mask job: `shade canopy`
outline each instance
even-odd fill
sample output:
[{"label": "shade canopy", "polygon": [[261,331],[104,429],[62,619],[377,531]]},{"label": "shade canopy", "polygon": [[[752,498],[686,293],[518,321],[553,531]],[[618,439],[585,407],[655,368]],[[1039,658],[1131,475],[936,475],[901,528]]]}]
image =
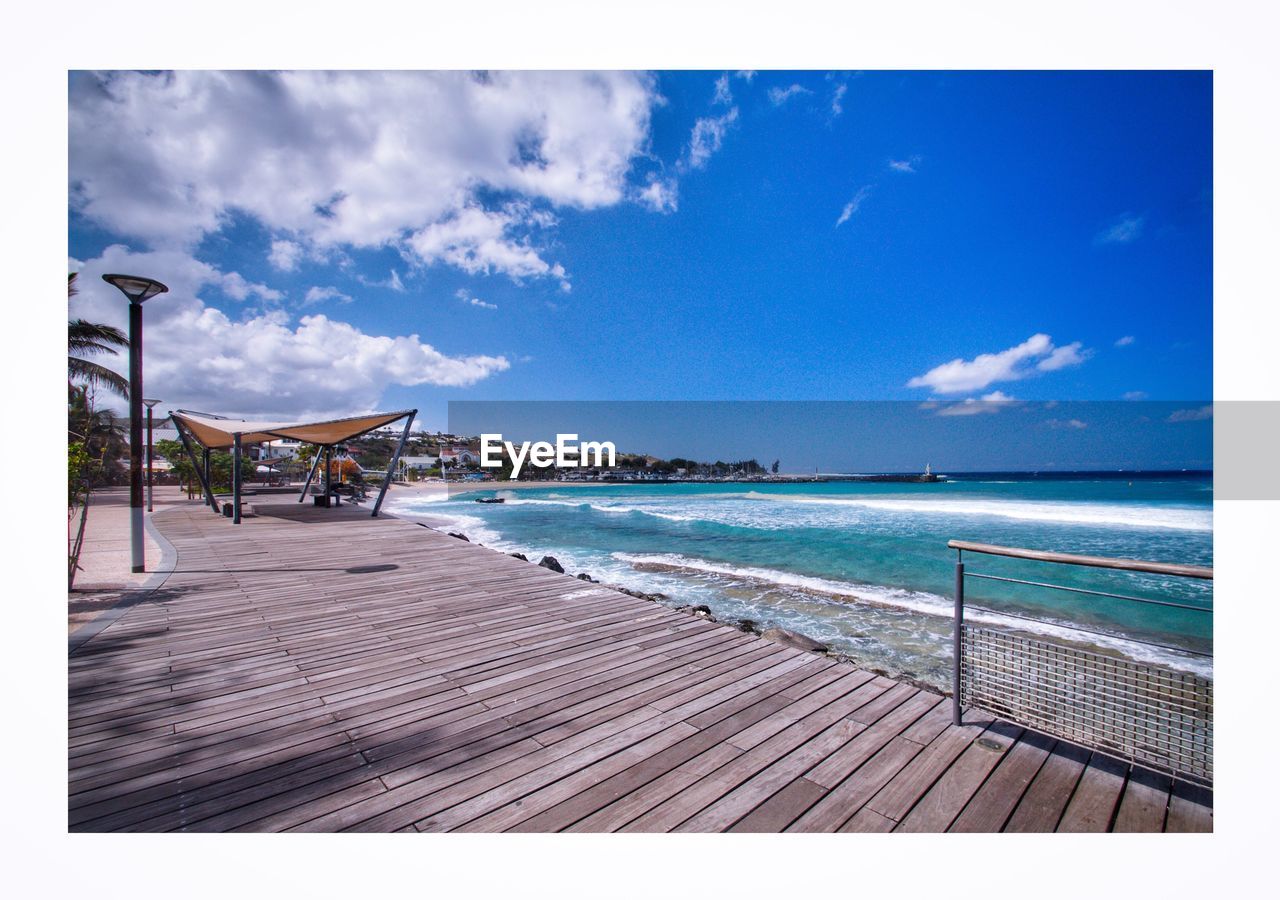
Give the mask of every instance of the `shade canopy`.
[{"label": "shade canopy", "polygon": [[208,414],[180,410],[169,413],[173,420],[187,430],[205,447],[211,449],[227,449],[234,446],[236,435],[240,437],[242,444],[258,443],[282,438],[320,445],[333,445],[359,436],[402,418],[415,415],[416,410],[371,413],[354,417],[313,421],[252,421],[231,419]]}]

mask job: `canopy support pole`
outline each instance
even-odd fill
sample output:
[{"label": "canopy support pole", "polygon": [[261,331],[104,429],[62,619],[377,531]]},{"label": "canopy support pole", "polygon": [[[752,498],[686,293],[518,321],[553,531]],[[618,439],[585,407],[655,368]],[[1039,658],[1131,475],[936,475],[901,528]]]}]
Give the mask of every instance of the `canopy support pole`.
[{"label": "canopy support pole", "polygon": [[188,456],[199,479],[206,498],[206,504],[212,507],[215,513],[219,512],[218,504],[213,495],[208,478],[208,466],[209,450],[205,447],[204,452],[205,468],[201,467],[196,457],[185,429],[178,419],[170,417],[173,423]]},{"label": "canopy support pole", "polygon": [[377,517],[381,506],[399,461],[401,454],[406,443],[411,427],[416,415],[416,409],[408,414],[404,428],[394,454],[388,464],[385,476],[372,512],[372,517]]},{"label": "canopy support pole", "polygon": [[[202,450],[203,473],[203,482],[207,485],[211,484],[211,451],[206,447]],[[205,505],[210,506],[214,505],[211,493],[205,497]]]},{"label": "canopy support pole", "polygon": [[297,502],[301,503],[304,502],[313,479],[319,466],[322,456],[322,448],[317,448],[316,454]]},{"label": "canopy support pole", "polygon": [[233,524],[241,524],[242,443],[240,434],[236,432],[234,436],[233,457]]}]

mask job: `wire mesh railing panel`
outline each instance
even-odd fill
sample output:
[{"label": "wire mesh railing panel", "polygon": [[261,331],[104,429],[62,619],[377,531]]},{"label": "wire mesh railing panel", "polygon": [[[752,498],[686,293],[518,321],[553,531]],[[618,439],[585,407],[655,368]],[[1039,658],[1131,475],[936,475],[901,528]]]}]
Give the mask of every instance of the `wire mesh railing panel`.
[{"label": "wire mesh railing panel", "polygon": [[1189,673],[1183,673],[964,623],[961,638],[960,700],[1035,730],[1169,773],[1212,781],[1212,681]]}]

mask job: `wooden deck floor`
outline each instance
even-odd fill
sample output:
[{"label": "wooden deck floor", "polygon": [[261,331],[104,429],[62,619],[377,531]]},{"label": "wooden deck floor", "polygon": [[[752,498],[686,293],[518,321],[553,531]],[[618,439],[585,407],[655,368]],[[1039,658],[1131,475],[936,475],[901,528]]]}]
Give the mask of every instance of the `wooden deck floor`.
[{"label": "wooden deck floor", "polygon": [[236,527],[197,504],[156,513],[155,522],[180,553],[176,570],[163,587],[74,652],[69,661],[69,822],[71,830],[324,831],[972,831],[1211,830],[1210,795],[977,714],[956,728],[941,696],[529,564],[397,519],[370,519],[366,510],[318,510],[283,501]]}]

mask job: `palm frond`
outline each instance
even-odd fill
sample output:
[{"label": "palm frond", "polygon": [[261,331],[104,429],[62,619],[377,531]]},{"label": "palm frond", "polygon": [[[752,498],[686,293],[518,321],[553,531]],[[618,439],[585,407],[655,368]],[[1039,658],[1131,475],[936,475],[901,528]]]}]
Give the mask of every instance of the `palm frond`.
[{"label": "palm frond", "polygon": [[129,342],[128,337],[119,329],[108,325],[88,322],[82,319],[77,319],[68,322],[68,350],[73,353],[117,353],[116,347],[127,347]]},{"label": "palm frond", "polygon": [[83,382],[93,387],[101,387],[118,394],[128,400],[129,392],[129,383],[127,378],[97,363],[73,357],[68,357],[68,370],[69,380]]}]

